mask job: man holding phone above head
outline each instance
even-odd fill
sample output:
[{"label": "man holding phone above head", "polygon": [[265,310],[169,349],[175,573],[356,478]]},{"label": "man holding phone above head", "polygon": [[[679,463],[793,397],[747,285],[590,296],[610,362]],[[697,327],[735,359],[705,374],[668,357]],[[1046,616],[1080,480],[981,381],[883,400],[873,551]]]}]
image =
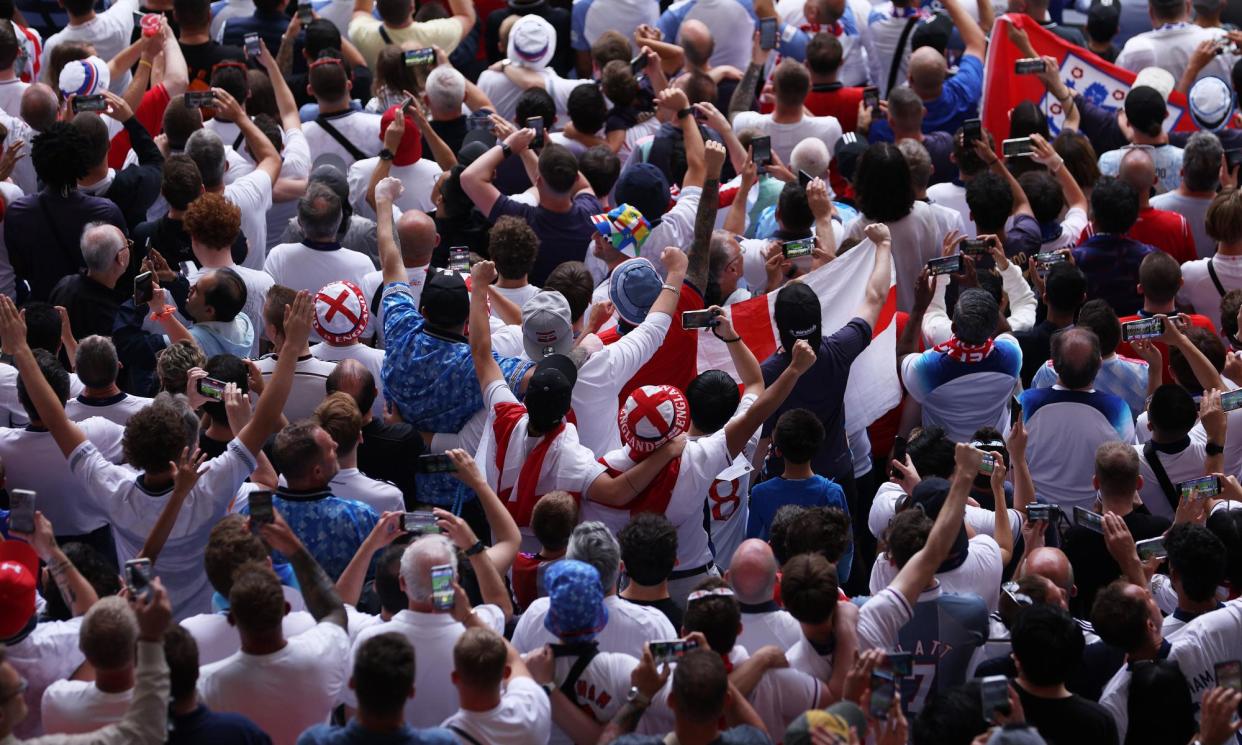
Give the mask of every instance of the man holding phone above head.
[{"label": "man holding phone above head", "polygon": [[[39,364],[25,340],[25,323],[9,299],[0,299],[0,336],[4,349],[12,354],[34,406],[84,488],[93,493],[112,524],[120,557],[136,556],[160,514],[160,507],[171,498],[181,474],[175,463],[187,448],[184,417],[188,410],[166,396],[134,415],[126,426],[125,444],[128,466],[109,464],[78,426],[69,419],[55,394],[40,372]],[[168,583],[178,619],[208,610],[211,591],[200,560],[212,525],[222,517],[237,490],[255,469],[263,442],[275,431],[289,389],[294,359],[290,356],[278,369],[262,395],[250,422],[237,434],[224,455],[210,460],[190,490],[183,512],[161,558],[159,573]],[[289,312],[293,339],[309,333],[311,306],[309,296],[301,294]],[[192,404],[198,392],[190,390]]]}]

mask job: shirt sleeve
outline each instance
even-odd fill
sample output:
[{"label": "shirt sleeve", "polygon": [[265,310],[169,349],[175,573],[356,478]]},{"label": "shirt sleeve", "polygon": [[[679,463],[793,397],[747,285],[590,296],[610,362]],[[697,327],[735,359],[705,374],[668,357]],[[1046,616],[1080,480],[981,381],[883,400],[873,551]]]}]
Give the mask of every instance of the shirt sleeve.
[{"label": "shirt sleeve", "polygon": [[386,346],[391,347],[404,336],[411,336],[422,331],[425,322],[415,305],[410,285],[405,282],[390,283],[385,287],[381,303],[383,322],[383,330]]},{"label": "shirt sleeve", "polygon": [[983,82],[983,69],[982,60],[975,55],[967,54],[962,57],[956,74],[944,83],[944,93],[953,97],[961,107],[972,106],[981,99]]},{"label": "shirt sleeve", "polygon": [[594,0],[577,0],[572,6],[570,37],[571,48],[577,51],[590,51],[590,44],[585,35],[585,23],[587,14]]},{"label": "shirt sleeve", "polygon": [[107,461],[92,442],[88,440],[79,445],[68,457],[68,467],[86,488],[90,495],[107,511],[124,486],[136,478],[135,473],[126,467],[112,464]]},{"label": "shirt sleeve", "polygon": [[933,277],[934,287],[933,298],[926,311],[922,323],[921,332],[926,342],[933,345],[945,342],[952,336],[952,323],[947,314],[945,295],[949,281],[941,275]]},{"label": "shirt sleeve", "polygon": [[532,219],[535,208],[512,199],[506,195],[501,194],[495,203],[487,219],[493,223],[497,221],[499,217],[508,215],[520,217],[528,222]]},{"label": "shirt sleeve", "polygon": [[886,587],[861,606],[857,626],[861,649],[891,649],[896,646],[899,631],[913,616],[913,610],[903,596],[893,589]]},{"label": "shirt sleeve", "polygon": [[302,130],[298,128],[285,132],[285,143],[281,173],[281,178],[296,179],[306,179],[309,174],[311,160],[309,146]]},{"label": "shirt sleeve", "polygon": [[1034,325],[1036,318],[1037,301],[1031,288],[1023,276],[1020,267],[1016,264],[1011,262],[1006,270],[1000,273],[1004,291],[1009,300],[1009,326],[1013,332],[1029,331]]},{"label": "shirt sleeve", "polygon": [[671,317],[664,313],[649,313],[644,321],[614,344],[607,346],[606,351],[609,356],[609,378],[613,380],[629,380],[655,353],[667,335],[672,323]]}]

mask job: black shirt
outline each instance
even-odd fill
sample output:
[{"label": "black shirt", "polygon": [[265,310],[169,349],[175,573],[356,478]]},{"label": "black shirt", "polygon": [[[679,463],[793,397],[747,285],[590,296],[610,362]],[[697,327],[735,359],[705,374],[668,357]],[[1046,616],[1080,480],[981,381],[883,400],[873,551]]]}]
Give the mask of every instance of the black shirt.
[{"label": "black shirt", "polygon": [[145,220],[147,211],[159,195],[164,158],[150,134],[135,116],[124,122],[124,130],[129,133],[132,147],[138,159],[138,163],[117,171],[108,189],[100,195],[114,202],[121,210],[127,224],[127,233]]},{"label": "black shirt", "polygon": [[[435,120],[430,121],[431,127],[454,153],[459,152],[467,132],[467,117],[463,115],[455,119],[447,121]],[[422,148],[423,158],[434,159],[430,148],[424,138]]]},{"label": "black shirt", "polygon": [[1022,353],[1022,360],[1021,377],[1024,388],[1030,388],[1033,377],[1050,358],[1050,342],[1051,336],[1062,328],[1045,320],[1037,324],[1027,331],[1015,332],[1014,336],[1018,340]]},{"label": "black shirt", "polygon": [[[1075,571],[1075,582],[1079,592],[1071,601],[1071,612],[1078,617],[1088,617],[1097,592],[1110,582],[1121,576],[1121,569],[1109,553],[1105,544],[1103,535],[1084,527],[1076,526],[1065,533],[1063,539],[1063,549]],[[1172,525],[1166,518],[1151,515],[1145,507],[1140,507],[1122,517],[1136,542],[1161,535]]]},{"label": "black shirt", "polygon": [[71,330],[75,339],[81,339],[91,335],[111,336],[114,318],[120,301],[117,290],[106,287],[82,272],[62,278],[51,291],[48,299],[51,304],[65,307],[69,316]]},{"label": "black shirt", "polygon": [[204,85],[192,88],[198,90],[210,85],[210,80],[213,66],[225,60],[247,62],[242,47],[222,45],[215,41],[208,41],[207,43],[190,45],[179,43],[187,65],[191,87],[196,81]]},{"label": "black shirt", "polygon": [[1075,694],[1063,699],[1047,699],[1034,696],[1026,691],[1018,682],[1013,684],[1019,696],[1028,723],[1037,729],[1049,745],[1076,745],[1080,743],[1090,743],[1094,745],[1120,745],[1116,724],[1106,709],[1099,704]]},{"label": "black shirt", "polygon": [[425,452],[426,446],[420,434],[413,426],[403,423],[389,424],[374,418],[362,428],[362,443],[357,447],[358,467],[360,471],[371,478],[388,481],[400,488],[408,508],[416,502],[415,472],[418,456]]},{"label": "black shirt", "polygon": [[658,600],[639,600],[628,598],[621,598],[628,602],[637,605],[654,608],[662,612],[673,626],[673,628],[678,630],[682,629],[683,611],[670,597],[666,597]]},{"label": "black shirt", "polygon": [[[156,220],[141,223],[133,230],[134,248],[131,265],[141,261],[146,255],[147,242],[150,241],[150,248],[159,252],[172,269],[177,270],[182,262],[189,262],[197,267],[201,266],[194,256],[189,235],[185,230],[182,221],[165,216]],[[239,231],[232,247],[231,254],[234,263],[240,265],[244,260],[248,252],[248,246],[244,234]]]}]

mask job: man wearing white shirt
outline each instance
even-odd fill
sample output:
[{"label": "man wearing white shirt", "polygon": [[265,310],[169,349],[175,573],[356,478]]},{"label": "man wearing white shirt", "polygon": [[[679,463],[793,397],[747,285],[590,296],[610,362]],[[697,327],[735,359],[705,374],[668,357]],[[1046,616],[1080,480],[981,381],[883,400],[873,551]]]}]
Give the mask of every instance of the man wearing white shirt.
[{"label": "man wearing white shirt", "polygon": [[480,74],[477,85],[492,103],[497,114],[512,121],[516,115],[516,105],[530,78],[542,77],[541,86],[553,97],[558,115],[564,115],[567,110],[568,96],[577,85],[593,82],[589,78],[582,80],[565,80],[547,66],[556,52],[557,37],[553,26],[541,16],[532,14],[520,17],[509,32],[506,60],[501,62],[499,70],[489,68]]},{"label": "man wearing white shirt", "polygon": [[267,544],[289,558],[316,626],[287,640],[282,632],[282,618],[288,610],[276,576],[269,568],[249,564],[236,575],[231,588],[229,618],[236,624],[241,640],[241,649],[231,657],[201,668],[198,689],[202,701],[214,711],[242,713],[268,734],[276,745],[293,745],[300,733],[315,724],[325,722],[347,685],[345,662],[349,654],[346,610],[331,581],[279,515],[274,522],[259,526],[260,533]]},{"label": "man wearing white shirt", "polygon": [[94,672],[94,681],[60,680],[47,687],[43,695],[41,713],[44,731],[50,734],[76,734],[90,732],[120,720],[128,709],[133,692],[135,664],[135,647],[138,631],[136,616],[123,598],[112,596],[97,601],[86,614],[81,624],[79,645]]},{"label": "man wearing white shirt", "polygon": [[115,346],[110,338],[94,335],[80,340],[75,357],[75,369],[86,387],[82,394],[65,403],[66,414],[76,422],[97,416],[124,426],[130,417],[150,403],[152,399],[128,394],[117,388],[116,381],[120,368]]},{"label": "man wearing white shirt", "polygon": [[194,132],[186,141],[185,152],[198,165],[205,192],[220,193],[241,211],[241,229],[250,247],[242,266],[257,270],[263,266],[267,241],[266,213],[272,204],[272,189],[281,172],[282,164],[280,153],[261,131],[246,115],[236,100],[224,90],[214,89],[217,110],[229,111],[234,117],[244,136],[247,148],[256,164],[253,171],[225,185],[226,161],[224,143],[216,133],[203,129]]},{"label": "man wearing white shirt", "polygon": [[[1037,301],[1019,266],[1009,261],[1000,245],[991,244],[991,255],[995,260],[1001,286],[1008,303],[1006,321],[1011,332],[1017,333],[1029,330],[1035,324]],[[945,310],[945,296],[949,283],[947,275],[931,277],[935,287],[932,301],[923,319],[922,331],[925,344],[932,346],[943,344],[953,337],[953,325]],[[995,282],[996,273],[990,275]]]},{"label": "man wearing white shirt", "polygon": [[[1181,0],[1149,0],[1148,7],[1153,30],[1138,34],[1127,41],[1117,56],[1116,65],[1136,73],[1147,67],[1156,67],[1168,71],[1174,81],[1180,80],[1188,65],[1191,57],[1201,42],[1210,40],[1225,43],[1226,35],[1224,28],[1205,28],[1190,22],[1188,5]],[[1199,77],[1214,76],[1228,81],[1237,57],[1229,45],[1200,71]]]},{"label": "man wearing white shirt", "polygon": [[[457,690],[451,686],[449,673],[453,668],[453,646],[468,627],[489,629],[498,634],[504,632],[505,612],[497,605],[485,604],[473,609],[454,579],[455,603],[450,612],[436,611],[432,599],[432,567],[446,564],[452,566],[454,578],[457,574],[457,555],[453,544],[443,535],[429,534],[418,538],[406,548],[401,560],[400,585],[409,600],[409,607],[399,612],[388,622],[372,626],[362,632],[354,642],[351,660],[368,638],[391,632],[405,636],[414,648],[417,661],[415,687],[419,694],[416,700],[408,701],[405,708],[405,723],[415,727],[437,726],[459,709]],[[486,600],[495,579],[503,593],[503,584],[485,552],[476,552],[469,557]],[[346,690],[343,697],[348,708],[358,707],[358,700],[352,690]]]},{"label": "man wearing white shirt", "polygon": [[756,650],[772,644],[783,650],[790,649],[801,639],[801,629],[796,619],[775,602],[775,594],[778,566],[770,545],[765,541],[758,539],[747,539],[740,544],[734,553],[725,578],[731,585],[740,605],[742,629],[736,643],[748,650]]},{"label": "man wearing white shirt", "polygon": [[353,398],[346,393],[337,392],[331,394],[316,408],[314,416],[320,426],[326,431],[336,444],[339,469],[330,482],[329,487],[333,495],[342,499],[350,499],[368,505],[379,515],[389,512],[404,512],[404,502],[401,490],[391,484],[373,479],[361,473],[357,467],[357,447],[362,438],[361,431],[362,416]]},{"label": "man wearing white shirt", "polygon": [[295,290],[317,292],[323,287],[339,280],[347,280],[355,285],[361,285],[362,277],[374,269],[371,260],[363,254],[343,247],[337,239],[337,232],[342,219],[342,206],[339,196],[325,184],[311,183],[299,203],[298,218],[305,236],[302,242],[276,245],[267,256],[263,268],[277,283]]},{"label": "man wearing white shirt", "polygon": [[[94,46],[95,54],[104,60],[112,60],[129,45],[139,5],[138,0],[118,0],[105,11],[97,14],[94,9],[96,5],[90,0],[71,0],[62,4],[68,14],[68,25],[48,38],[44,44],[41,62],[42,69],[51,70],[52,51],[63,42],[81,42]],[[123,78],[113,82],[121,86],[127,85],[130,77],[128,70]],[[17,115],[16,109],[10,113]]]},{"label": "man wearing white shirt", "polygon": [[297,421],[311,416],[315,408],[324,398],[327,378],[335,368],[335,363],[324,361],[313,357],[308,342],[288,343],[285,325],[286,308],[293,304],[298,294],[289,288],[275,284],[268,293],[264,307],[264,336],[279,350],[255,360],[255,364],[266,383],[271,380],[283,357],[291,357],[295,359],[291,390],[284,406],[284,416],[290,421]]},{"label": "man wearing white shirt", "polygon": [[713,66],[730,65],[739,69],[745,69],[750,58],[752,33],[758,23],[751,3],[740,0],[680,0],[665,10],[658,20],[657,27],[662,33],[665,40],[671,43],[679,41],[681,24],[690,19],[701,21],[709,30],[715,42],[714,49],[708,63]]},{"label": "man wearing white shirt", "polygon": [[303,129],[313,162],[325,155],[333,155],[342,160],[346,167],[356,162],[379,154],[381,142],[379,134],[381,118],[378,114],[356,111],[351,108],[350,92],[353,86],[342,60],[327,56],[311,62],[307,83],[319,106],[319,113],[315,120],[306,123]]},{"label": "man wearing white shirt", "polygon": [[803,105],[811,87],[810,75],[805,66],[793,60],[783,60],[776,68],[773,74],[775,109],[771,114],[761,114],[744,110],[735,115],[732,122],[735,132],[752,127],[771,137],[771,151],[784,163],[789,163],[795,146],[808,137],[814,137],[822,140],[831,152],[842,135],[841,125],[835,117],[818,117],[807,115]]},{"label": "man wearing white shirt", "polygon": [[16,65],[22,50],[13,22],[0,24],[0,110],[16,117],[20,112],[20,105],[22,94],[30,85],[22,81],[16,69]]},{"label": "man wearing white shirt", "polygon": [[[1225,432],[1215,431],[1204,440],[1189,435],[1198,420],[1195,401],[1187,390],[1176,384],[1165,384],[1156,389],[1151,395],[1147,405],[1147,426],[1150,431],[1150,440],[1143,444],[1133,446],[1139,454],[1140,474],[1142,478],[1139,494],[1145,507],[1154,515],[1173,520],[1179,499],[1175,484],[1199,477],[1204,474],[1208,441],[1222,443]],[[1206,417],[1205,424],[1215,424],[1214,431],[1224,422],[1224,418],[1218,410],[1216,418]]]},{"label": "man wearing white shirt", "polygon": [[[350,190],[350,202],[356,214],[372,220],[377,216],[367,193],[371,183],[378,183],[381,177],[373,174],[382,161],[387,161],[389,166],[387,175],[400,179],[405,187],[394,203],[394,207],[403,212],[409,210],[435,211],[436,207],[432,197],[432,193],[443,171],[435,160],[423,151],[424,139],[416,123],[415,117],[407,113],[397,120],[398,106],[391,106],[383,114],[380,121],[379,135],[384,147],[377,156],[359,160],[349,166],[348,179]],[[401,121],[401,125],[393,126],[396,121]]]},{"label": "man wearing white shirt", "polygon": [[485,629],[468,629],[454,644],[454,667],[452,681],[458,691],[461,708],[441,725],[471,740],[492,745],[543,745],[548,742],[552,714],[549,697],[534,680],[516,649],[501,636]]},{"label": "man wearing white shirt", "polygon": [[[627,602],[616,595],[617,578],[620,572],[621,554],[619,545],[613,532],[600,522],[579,523],[572,532],[564,557],[595,566],[604,595],[603,605],[607,612],[607,621],[596,637],[600,652],[614,652],[637,657],[642,654],[643,643],[677,638],[677,632],[664,614],[657,609]],[[513,644],[519,651],[534,652],[548,644],[556,643],[556,638],[545,627],[545,619],[550,611],[549,599],[545,596],[532,601],[519,619],[513,635]]]}]

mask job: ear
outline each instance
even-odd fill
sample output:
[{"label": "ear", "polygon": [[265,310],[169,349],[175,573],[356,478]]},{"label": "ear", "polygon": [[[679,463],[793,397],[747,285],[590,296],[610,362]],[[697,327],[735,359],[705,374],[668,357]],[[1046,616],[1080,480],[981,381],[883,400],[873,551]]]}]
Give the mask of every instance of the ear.
[{"label": "ear", "polygon": [[1144,483],[1144,479],[1140,474],[1137,478],[1136,492],[1142,490]]},{"label": "ear", "polygon": [[406,583],[404,577],[399,574],[398,576],[399,582],[399,587],[403,594],[408,594]]},{"label": "ear", "polygon": [[356,687],[355,678],[351,675],[348,681],[348,688],[351,690],[355,690]]},{"label": "ear", "polygon": [[450,674],[451,680],[454,686],[460,686],[460,678],[458,672],[454,669]]},{"label": "ear", "polygon": [[313,98],[314,97],[314,93],[312,88],[310,84],[308,83],[306,87],[306,91],[308,96]]},{"label": "ear", "polygon": [[229,610],[226,615],[227,620],[229,625],[235,627],[236,623],[235,618],[231,610]]},{"label": "ear", "polygon": [[282,615],[288,615],[291,611],[291,605],[286,601],[284,604],[284,611]]},{"label": "ear", "polygon": [[1142,295],[1144,295],[1143,287],[1142,287],[1141,283],[1136,285],[1135,287],[1137,294]]},{"label": "ear", "polygon": [[506,664],[504,668],[503,677],[506,680],[510,678],[512,671],[511,666]]},{"label": "ear", "polygon": [[1098,491],[1100,487],[1100,481],[1098,476],[1093,475],[1092,479],[1093,489]]}]

